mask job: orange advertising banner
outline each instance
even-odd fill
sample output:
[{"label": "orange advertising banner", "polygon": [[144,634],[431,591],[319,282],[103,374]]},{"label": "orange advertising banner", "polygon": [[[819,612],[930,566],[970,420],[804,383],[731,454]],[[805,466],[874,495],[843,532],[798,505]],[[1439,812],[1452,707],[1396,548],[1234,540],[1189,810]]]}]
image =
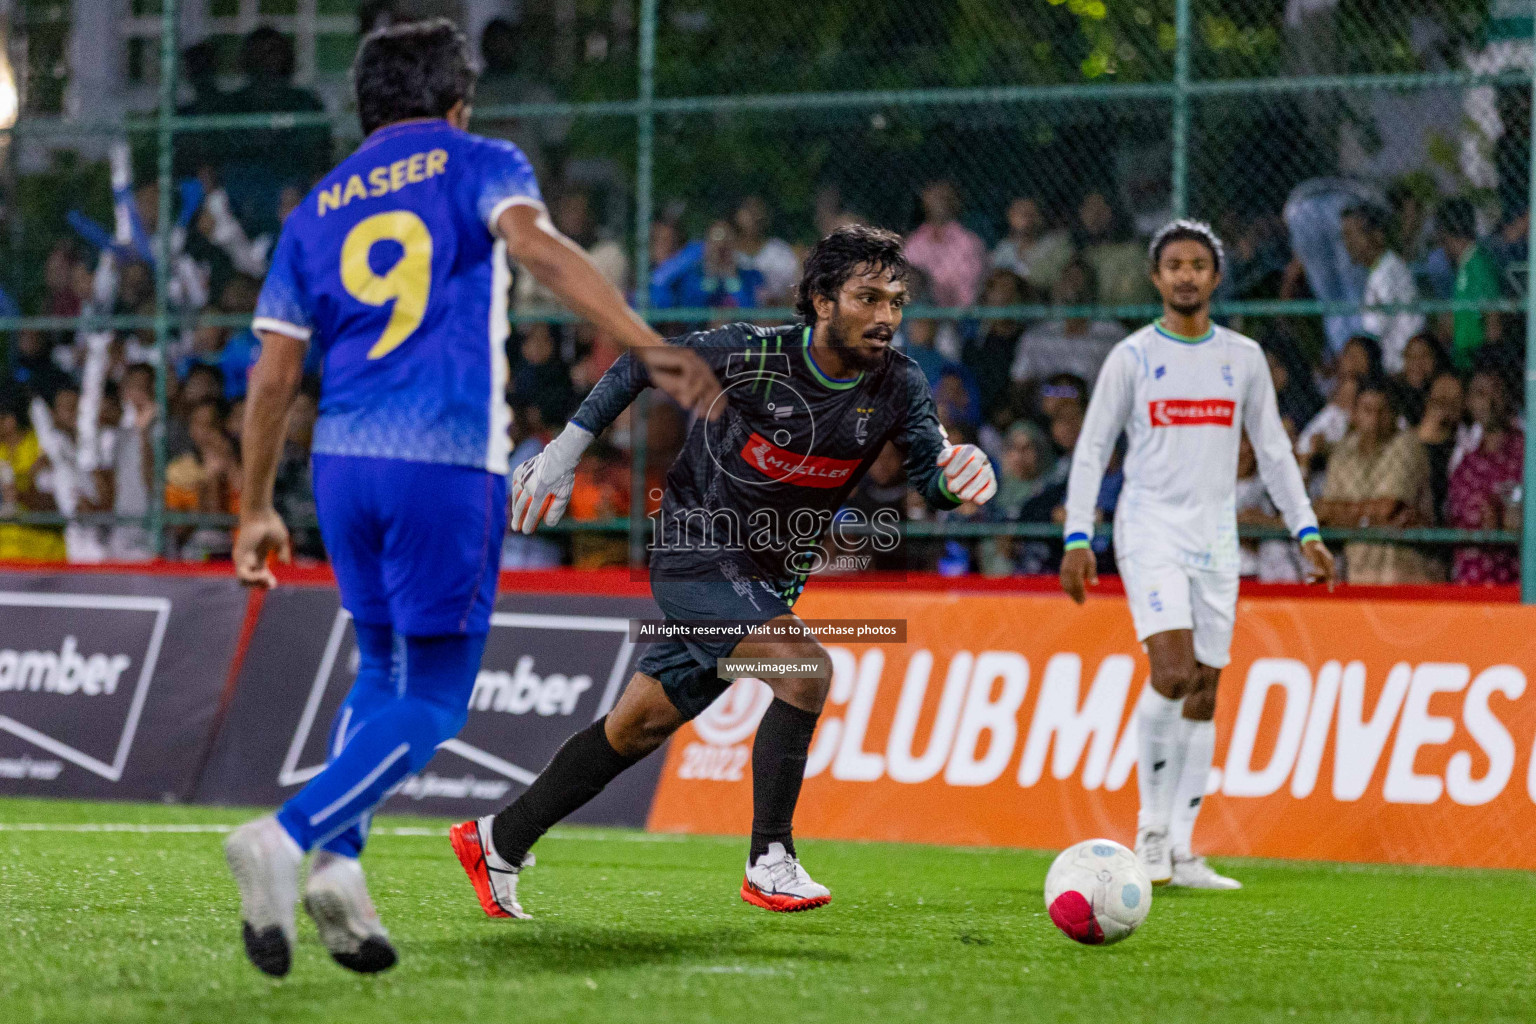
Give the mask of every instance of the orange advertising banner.
[{"label": "orange advertising banner", "polygon": [[[1256,598],[1239,602],[1232,662],[1221,677],[1215,766],[1194,841],[1199,853],[1536,869],[1536,692],[1526,693],[1536,667],[1536,609],[1501,605]],[[1079,609],[1060,597],[828,590],[806,594],[795,610],[804,619],[902,619],[908,623],[905,644],[826,643],[834,664],[833,688],[812,745],[795,827],[799,836],[1055,848],[1097,835],[1132,842],[1138,803],[1132,711],[1148,674],[1123,598],[1100,597]],[[746,833],[751,819],[750,743],[771,696],[762,682],[743,680],[672,741],[648,823],[653,831]]]}]

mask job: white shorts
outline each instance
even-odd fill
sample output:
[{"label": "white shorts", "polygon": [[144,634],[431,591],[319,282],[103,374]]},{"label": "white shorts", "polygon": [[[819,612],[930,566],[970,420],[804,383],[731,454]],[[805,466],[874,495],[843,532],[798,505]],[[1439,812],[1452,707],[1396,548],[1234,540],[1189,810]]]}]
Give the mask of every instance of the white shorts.
[{"label": "white shorts", "polygon": [[1189,568],[1170,560],[1131,556],[1117,559],[1117,565],[1124,585],[1138,640],[1142,642],[1154,634],[1176,630],[1192,630],[1196,660],[1211,668],[1224,668],[1229,664],[1239,583],[1238,574]]}]

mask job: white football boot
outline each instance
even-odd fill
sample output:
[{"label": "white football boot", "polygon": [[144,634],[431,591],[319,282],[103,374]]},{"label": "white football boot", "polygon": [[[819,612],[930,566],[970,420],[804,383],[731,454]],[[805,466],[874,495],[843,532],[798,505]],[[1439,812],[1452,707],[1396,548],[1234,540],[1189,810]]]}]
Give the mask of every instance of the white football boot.
[{"label": "white football boot", "polygon": [[1214,890],[1238,890],[1242,888],[1242,883],[1232,878],[1221,875],[1208,865],[1204,857],[1195,856],[1184,851],[1180,851],[1172,856],[1173,866],[1170,886],[1184,888]]},{"label": "white football boot", "polygon": [[1174,867],[1170,851],[1166,831],[1143,828],[1138,830],[1135,847],[1136,857],[1152,885],[1164,885],[1169,883],[1173,877]]},{"label": "white football boot", "polygon": [[525,856],[521,865],[514,866],[496,853],[490,838],[494,816],[489,815],[479,819],[461,823],[450,828],[449,835],[454,851],[473,886],[482,909],[486,915],[495,918],[527,919],[532,917],[521,906],[517,897],[517,881],[522,869],[534,865],[535,859],[532,853]]},{"label": "white football boot", "polygon": [[290,971],[295,937],[295,908],[298,901],[298,874],[304,853],[272,815],[246,823],[230,834],[224,845],[225,857],[240,892],[243,940],[248,959],[262,972],[275,977],[284,977]]},{"label": "white football boot", "polygon": [[347,969],[360,973],[376,973],[394,966],[398,958],[369,896],[363,872],[358,860],[321,850],[313,855],[304,898],[305,910],[316,924],[322,941],[336,962]]},{"label": "white football boot", "polygon": [[796,857],[788,853],[782,842],[769,843],[768,852],[759,857],[756,863],[748,862],[741,890],[742,900],[774,912],[794,912],[812,909],[825,905],[831,901],[830,890],[812,880]]}]

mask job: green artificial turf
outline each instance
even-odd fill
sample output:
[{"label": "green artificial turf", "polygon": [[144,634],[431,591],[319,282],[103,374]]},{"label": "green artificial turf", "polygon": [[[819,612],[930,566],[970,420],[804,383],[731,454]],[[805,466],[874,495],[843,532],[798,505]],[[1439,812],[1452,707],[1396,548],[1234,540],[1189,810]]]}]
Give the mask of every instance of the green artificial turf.
[{"label": "green artificial turf", "polygon": [[[293,972],[281,983],[260,977],[240,951],[235,898],[215,831],[63,831],[79,824],[230,825],[245,819],[243,812],[217,809],[0,800],[0,1021],[175,1022],[507,1021],[723,1021],[735,1024],[824,1021],[1276,1021],[1363,1022],[1536,1020],[1536,882],[1527,874],[1225,861],[1249,887],[1238,894],[1158,891],[1148,923],[1130,940],[1110,948],[1076,947],[1053,929],[1039,895],[1050,855],[1034,852],[801,841],[802,860],[835,894],[829,908],[776,916],[741,903],[738,894],[745,845],[739,839],[657,836],[614,830],[563,829],[543,841],[521,891],[533,921],[492,921],[483,917],[442,833],[443,822],[381,818],[365,861],[375,899],[403,957],[397,969],[372,979],[351,975],[332,964],[302,916]],[[430,830],[430,835],[390,834],[400,828]]]}]

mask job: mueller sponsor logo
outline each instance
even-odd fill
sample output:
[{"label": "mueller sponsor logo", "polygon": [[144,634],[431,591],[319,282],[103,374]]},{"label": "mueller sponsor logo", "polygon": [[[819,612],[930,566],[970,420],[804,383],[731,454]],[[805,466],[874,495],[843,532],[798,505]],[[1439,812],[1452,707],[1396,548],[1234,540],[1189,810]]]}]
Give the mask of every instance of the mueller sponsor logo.
[{"label": "mueller sponsor logo", "polygon": [[1235,417],[1235,402],[1225,399],[1159,399],[1149,402],[1150,421],[1153,427],[1199,426],[1203,425],[1232,427]]},{"label": "mueller sponsor logo", "polygon": [[123,675],[131,665],[133,660],[129,655],[97,653],[86,656],[79,651],[77,637],[68,634],[57,651],[0,649],[0,692],[17,691],[91,697],[115,694]]},{"label": "mueller sponsor logo", "polygon": [[846,484],[859,464],[859,460],[837,459],[823,456],[801,455],[780,448],[753,431],[740,452],[742,458],[765,475],[776,481],[792,483],[799,486],[822,488],[835,488]]}]

